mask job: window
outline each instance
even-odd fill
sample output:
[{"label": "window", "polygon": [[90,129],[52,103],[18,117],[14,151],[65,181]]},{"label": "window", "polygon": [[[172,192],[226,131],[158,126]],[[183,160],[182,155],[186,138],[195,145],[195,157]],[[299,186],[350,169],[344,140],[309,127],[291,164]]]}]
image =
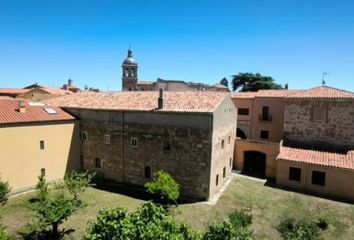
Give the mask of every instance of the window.
[{"label": "window", "polygon": [[224,167],[223,170],[223,178],[227,177],[226,176],[226,167]]},{"label": "window", "polygon": [[269,107],[267,106],[263,106],[262,109],[262,116],[264,120],[268,120],[269,118]]},{"label": "window", "polygon": [[110,135],[106,134],[104,136],[104,144],[108,144],[107,145],[111,144],[111,142]]},{"label": "window", "polygon": [[98,168],[102,168],[102,162],[101,158],[95,158],[95,167]]},{"label": "window", "polygon": [[317,185],[324,186],[325,184],[325,176],[326,176],[325,172],[315,171],[313,171],[312,174],[312,184]]},{"label": "window", "polygon": [[228,142],[230,145],[231,141],[231,136],[229,136],[228,138]]},{"label": "window", "polygon": [[44,150],[45,148],[44,142],[42,139],[40,142],[40,150]]},{"label": "window", "polygon": [[249,115],[249,109],[247,108],[239,108],[238,111],[238,115]]},{"label": "window", "polygon": [[169,141],[166,141],[166,139],[163,143],[163,149],[164,153],[170,153],[171,149],[171,147]]},{"label": "window", "polygon": [[315,107],[313,112],[314,116],[313,114],[313,120],[316,121],[324,121],[326,117],[326,109],[321,107]]},{"label": "window", "polygon": [[230,168],[232,165],[232,158],[230,158],[229,162]]},{"label": "window", "polygon": [[221,143],[221,147],[223,150],[224,146],[224,140],[222,140]]},{"label": "window", "polygon": [[131,147],[134,148],[138,148],[138,138],[136,137],[132,137],[131,140]]},{"label": "window", "polygon": [[263,139],[268,139],[269,137],[269,131],[263,130],[261,130],[260,134],[260,138]]},{"label": "window", "polygon": [[216,175],[216,186],[218,186],[219,180],[219,175]]},{"label": "window", "polygon": [[144,172],[145,178],[151,178],[151,168],[149,166],[145,166]]},{"label": "window", "polygon": [[41,176],[44,177],[46,176],[46,172],[45,168],[41,168]]},{"label": "window", "polygon": [[88,139],[88,133],[84,131],[85,132],[82,132],[81,138],[82,136],[82,141],[87,141]]},{"label": "window", "polygon": [[300,168],[290,167],[289,170],[289,180],[298,181],[300,182],[301,180],[301,170]]}]

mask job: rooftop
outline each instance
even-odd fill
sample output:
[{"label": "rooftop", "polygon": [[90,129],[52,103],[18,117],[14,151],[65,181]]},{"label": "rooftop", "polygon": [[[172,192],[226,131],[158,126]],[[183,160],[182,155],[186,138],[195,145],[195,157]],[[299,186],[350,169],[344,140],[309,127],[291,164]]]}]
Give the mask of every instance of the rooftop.
[{"label": "rooftop", "polygon": [[340,168],[345,169],[354,170],[354,151],[348,151],[347,154],[334,153],[330,152],[310,150],[303,149],[291,147],[287,147],[281,146],[279,156],[278,154],[277,160],[285,160],[303,163],[318,165],[322,166]]},{"label": "rooftop", "polygon": [[314,88],[289,95],[288,98],[327,98],[332,99],[336,98],[343,99],[354,99],[354,92],[347,91],[327,86],[323,85]]},{"label": "rooftop", "polygon": [[252,99],[256,97],[286,97],[290,95],[302,92],[304,90],[297,90],[277,89],[270,89],[268,90],[260,90],[256,92],[234,92],[230,94],[231,98],[239,98]]},{"label": "rooftop", "polygon": [[83,92],[51,99],[45,101],[46,104],[64,107],[90,109],[105,109],[114,110],[137,111],[152,111],[175,112],[213,112],[217,107],[221,101],[228,95],[224,93],[214,92],[163,92],[164,104],[162,109],[157,109],[159,93],[158,91],[135,91],[133,92],[102,92],[98,93],[92,92]]},{"label": "rooftop", "polygon": [[0,94],[21,94],[25,93],[29,91],[29,89],[13,88],[0,88]]},{"label": "rooftop", "polygon": [[[0,98],[0,124],[24,123],[41,122],[55,121],[68,120],[72,120],[75,118],[58,107],[49,107],[38,104],[33,104],[28,101],[18,99]],[[19,111],[19,102],[21,101],[25,109],[24,113]]]}]

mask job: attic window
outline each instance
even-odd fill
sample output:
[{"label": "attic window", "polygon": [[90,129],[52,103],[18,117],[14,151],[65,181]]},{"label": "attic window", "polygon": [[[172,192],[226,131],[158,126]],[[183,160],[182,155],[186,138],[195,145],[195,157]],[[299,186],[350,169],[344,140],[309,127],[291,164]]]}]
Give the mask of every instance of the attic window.
[{"label": "attic window", "polygon": [[57,114],[57,113],[53,108],[49,107],[44,107],[46,108],[42,108],[49,114]]}]

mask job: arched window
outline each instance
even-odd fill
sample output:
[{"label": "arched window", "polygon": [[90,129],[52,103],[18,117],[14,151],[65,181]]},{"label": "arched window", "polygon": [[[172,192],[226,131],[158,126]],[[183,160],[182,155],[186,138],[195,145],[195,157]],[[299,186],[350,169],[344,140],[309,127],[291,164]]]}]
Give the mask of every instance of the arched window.
[{"label": "arched window", "polygon": [[237,131],[236,136],[242,139],[247,139],[247,136],[246,135],[241,129],[237,128]]}]

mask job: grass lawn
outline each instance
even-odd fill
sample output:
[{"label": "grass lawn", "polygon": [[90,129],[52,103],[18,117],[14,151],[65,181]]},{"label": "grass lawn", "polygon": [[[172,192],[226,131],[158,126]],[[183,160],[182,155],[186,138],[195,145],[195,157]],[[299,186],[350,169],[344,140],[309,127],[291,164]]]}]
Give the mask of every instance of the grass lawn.
[{"label": "grass lawn", "polygon": [[[262,182],[237,176],[232,181],[215,206],[202,203],[183,204],[173,211],[173,214],[178,221],[186,221],[196,228],[201,229],[214,220],[222,220],[234,209],[252,208],[253,220],[252,228],[256,239],[280,239],[275,227],[284,216],[299,218],[315,219],[318,214],[326,214],[331,218],[329,229],[324,232],[324,239],[353,239],[354,233],[354,205],[342,203],[324,199],[265,186]],[[76,230],[67,239],[80,239],[85,229],[87,221],[94,218],[101,208],[111,208],[119,206],[124,206],[130,210],[134,210],[145,201],[116,193],[90,188],[83,196],[83,200],[87,203],[86,207],[68,219],[60,228],[72,229]],[[33,217],[30,207],[29,199],[33,198],[33,193],[28,194],[16,197],[10,199],[7,205],[0,208],[1,221],[6,225],[9,232],[14,233],[22,227],[26,222],[30,221]]]}]

